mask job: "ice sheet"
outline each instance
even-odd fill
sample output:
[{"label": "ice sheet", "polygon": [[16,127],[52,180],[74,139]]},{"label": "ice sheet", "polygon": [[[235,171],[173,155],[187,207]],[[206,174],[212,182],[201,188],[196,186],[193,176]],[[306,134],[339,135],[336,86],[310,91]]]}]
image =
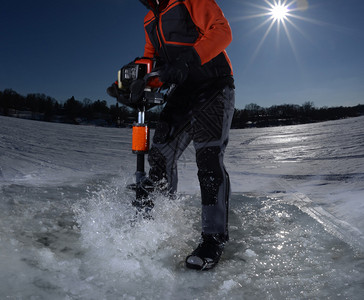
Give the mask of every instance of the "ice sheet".
[{"label": "ice sheet", "polygon": [[200,230],[200,200],[193,147],[188,148],[181,158],[179,166],[179,190],[181,195],[174,203],[161,196],[157,197],[153,221],[134,221],[135,212],[129,203],[134,195],[125,193],[125,184],[133,180],[135,156],[130,151],[131,129],[102,128],[45,123],[0,117],[0,295],[6,299],[191,299],[275,299],[302,298],[363,299],[364,265],[360,240],[364,233],[362,196],[363,188],[364,117],[307,125],[256,129],[232,130],[230,142],[226,152],[226,165],[230,175],[233,193],[230,214],[230,241],[219,265],[210,272],[201,273],[185,269],[183,261],[197,243]]}]

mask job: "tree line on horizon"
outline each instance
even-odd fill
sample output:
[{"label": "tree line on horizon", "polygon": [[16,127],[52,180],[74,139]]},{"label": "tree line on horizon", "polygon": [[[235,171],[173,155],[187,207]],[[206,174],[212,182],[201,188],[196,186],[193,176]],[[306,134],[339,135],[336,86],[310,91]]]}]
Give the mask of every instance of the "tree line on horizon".
[{"label": "tree line on horizon", "polygon": [[[58,102],[57,100],[44,94],[29,94],[24,97],[11,89],[6,89],[0,92],[0,115],[52,122],[105,126],[123,127],[130,126],[136,119],[136,112],[126,106],[117,104],[108,106],[106,100],[101,100],[93,101],[87,98],[82,101],[76,100],[73,96],[63,103]],[[299,124],[353,117],[364,115],[364,105],[360,104],[352,107],[326,107],[316,108],[313,102],[308,101],[300,105],[290,104],[274,105],[268,108],[265,108],[253,103],[246,105],[244,109],[235,109],[231,128],[262,127]],[[159,118],[161,107],[156,108],[147,112],[146,118],[152,127]]]}]

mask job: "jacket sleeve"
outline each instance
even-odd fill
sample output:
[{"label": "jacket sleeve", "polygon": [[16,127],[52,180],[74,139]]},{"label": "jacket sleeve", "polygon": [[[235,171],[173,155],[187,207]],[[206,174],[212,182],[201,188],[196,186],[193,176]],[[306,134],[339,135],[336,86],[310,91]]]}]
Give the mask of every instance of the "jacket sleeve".
[{"label": "jacket sleeve", "polygon": [[146,32],[145,37],[146,43],[144,49],[144,57],[153,58],[155,54],[155,49],[151,42],[147,33]]},{"label": "jacket sleeve", "polygon": [[[144,55],[142,56],[146,57],[153,58],[156,52],[156,51],[150,40],[150,39],[144,27],[145,35],[145,41],[146,41],[144,49]],[[149,13],[145,16],[144,20],[144,24],[150,20],[152,13],[150,10]]]},{"label": "jacket sleeve", "polygon": [[206,63],[225,50],[232,40],[232,34],[230,26],[219,6],[216,4],[215,0],[200,0],[196,1],[192,0],[186,0],[185,4],[191,16],[193,21],[199,29],[201,33],[199,40],[193,45],[200,58],[202,65]]}]

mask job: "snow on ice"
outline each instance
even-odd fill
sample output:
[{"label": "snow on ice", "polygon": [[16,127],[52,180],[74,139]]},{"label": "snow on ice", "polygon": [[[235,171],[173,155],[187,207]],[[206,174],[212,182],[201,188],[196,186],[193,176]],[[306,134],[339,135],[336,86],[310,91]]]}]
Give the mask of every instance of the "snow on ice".
[{"label": "snow on ice", "polygon": [[364,292],[364,205],[362,199],[364,188],[364,117],[313,124],[255,129],[232,130],[225,161],[232,183],[230,219],[230,240],[218,266],[209,272],[198,272],[184,268],[184,258],[196,246],[200,232],[200,198],[193,148],[189,147],[179,161],[179,197],[173,201],[157,194],[153,214],[154,220],[135,219],[135,211],[130,203],[135,195],[125,190],[125,185],[133,181],[135,169],[135,157],[131,152],[131,129],[102,128],[38,122],[4,117],[0,117],[0,299],[263,299],[361,299]]}]

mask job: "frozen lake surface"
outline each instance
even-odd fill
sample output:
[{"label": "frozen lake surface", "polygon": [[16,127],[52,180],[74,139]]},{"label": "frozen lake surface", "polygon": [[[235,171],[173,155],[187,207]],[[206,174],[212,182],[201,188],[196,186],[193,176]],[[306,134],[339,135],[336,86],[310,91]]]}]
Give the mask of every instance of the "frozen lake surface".
[{"label": "frozen lake surface", "polygon": [[181,158],[179,166],[179,197],[174,202],[158,195],[152,221],[140,220],[134,222],[135,213],[130,204],[133,195],[124,192],[125,184],[133,181],[135,157],[131,152],[131,129],[98,128],[38,122],[0,117],[0,299],[290,299],[364,299],[364,205],[362,199],[364,188],[364,117],[314,124],[256,129],[233,130],[226,154],[226,163],[232,182],[233,191],[230,214],[230,240],[218,266],[209,272],[197,272],[184,268],[184,258],[196,245],[200,231],[200,199],[193,148],[188,148]]}]

